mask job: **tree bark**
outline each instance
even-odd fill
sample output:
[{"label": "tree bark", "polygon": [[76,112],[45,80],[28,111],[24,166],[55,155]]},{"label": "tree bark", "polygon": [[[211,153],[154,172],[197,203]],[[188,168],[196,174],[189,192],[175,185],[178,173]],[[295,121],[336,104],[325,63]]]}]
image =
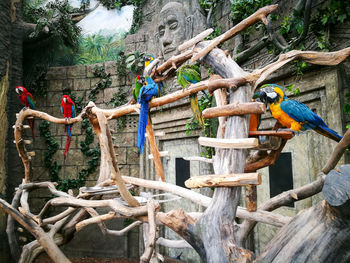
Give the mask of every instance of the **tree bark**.
[{"label": "tree bark", "polygon": [[[214,262],[218,263],[225,262],[247,262],[251,261],[251,252],[236,245],[235,229],[236,227],[234,221],[242,187],[220,188],[216,188],[210,205],[196,224],[196,233],[201,237],[207,256],[201,259],[205,262]],[[246,154],[246,150],[242,149],[216,149],[213,166],[216,174],[243,173],[245,164]],[[210,65],[218,75],[224,78],[238,78],[242,77],[246,74],[231,58],[227,58],[224,52],[218,49],[214,49],[204,58],[204,62]],[[227,118],[225,134],[224,138],[228,139],[243,138],[247,138],[248,134],[248,115],[242,116],[232,116]],[[249,102],[251,97],[250,86],[246,85],[238,89],[234,93],[231,89],[229,103],[240,102]],[[204,44],[200,43],[197,47],[201,48]],[[187,240],[191,245],[193,244]]]}]

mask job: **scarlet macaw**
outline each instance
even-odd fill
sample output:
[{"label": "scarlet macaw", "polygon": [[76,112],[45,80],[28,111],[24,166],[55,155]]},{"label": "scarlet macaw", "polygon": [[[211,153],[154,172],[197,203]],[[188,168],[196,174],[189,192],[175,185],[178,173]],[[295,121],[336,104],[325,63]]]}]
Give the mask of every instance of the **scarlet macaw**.
[{"label": "scarlet macaw", "polygon": [[259,96],[261,101],[268,104],[273,117],[279,121],[282,125],[296,132],[312,129],[321,134],[325,136],[338,142],[343,138],[335,132],[326,125],[322,119],[311,110],[304,104],[292,99],[288,99],[281,86],[274,84],[267,84],[263,85]]},{"label": "scarlet macaw", "polygon": [[137,146],[140,150],[141,155],[142,154],[145,138],[145,132],[148,120],[149,102],[153,96],[157,96],[158,94],[158,85],[154,82],[152,78],[148,76],[147,76],[143,79],[145,80],[142,84],[141,90],[140,90],[138,98],[138,102],[141,106],[140,111],[138,127],[137,144]]},{"label": "scarlet macaw", "polygon": [[[35,109],[35,102],[33,97],[31,93],[26,90],[27,89],[21,86],[17,86],[15,90],[19,94],[19,98],[21,102],[26,108]],[[34,132],[34,119],[28,119],[28,121],[32,131],[32,135],[33,139],[35,137]]]},{"label": "scarlet macaw", "polygon": [[[184,65],[178,69],[177,74],[177,82],[184,88],[191,84],[193,84],[201,81],[201,75],[199,67],[195,65]],[[190,95],[190,101],[191,107],[193,114],[194,117],[203,128],[204,126],[204,121],[198,102],[197,93]]]},{"label": "scarlet macaw", "polygon": [[[63,97],[61,103],[61,112],[64,114],[64,118],[68,119],[76,117],[75,116],[76,111],[75,109],[75,105],[71,98],[67,95],[63,95]],[[66,145],[64,153],[64,158],[66,158],[66,156],[69,150],[71,141],[71,130],[72,126],[70,125],[66,125],[65,128],[65,130],[67,133]]]}]

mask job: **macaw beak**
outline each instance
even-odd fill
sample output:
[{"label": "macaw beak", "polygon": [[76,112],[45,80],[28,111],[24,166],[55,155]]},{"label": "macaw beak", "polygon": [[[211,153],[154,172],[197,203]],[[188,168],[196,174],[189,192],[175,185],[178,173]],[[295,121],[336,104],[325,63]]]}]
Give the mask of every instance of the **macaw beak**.
[{"label": "macaw beak", "polygon": [[20,88],[16,88],[15,91],[16,89],[16,93],[20,94],[24,91]]},{"label": "macaw beak", "polygon": [[63,98],[64,103],[67,103],[67,98]]},{"label": "macaw beak", "polygon": [[19,90],[17,88],[15,89],[16,93],[20,94],[19,93]]}]

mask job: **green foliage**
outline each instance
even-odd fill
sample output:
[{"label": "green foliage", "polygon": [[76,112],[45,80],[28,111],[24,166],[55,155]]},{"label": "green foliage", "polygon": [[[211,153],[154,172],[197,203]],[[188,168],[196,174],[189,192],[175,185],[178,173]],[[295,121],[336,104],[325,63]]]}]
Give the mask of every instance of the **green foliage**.
[{"label": "green foliage", "polygon": [[[204,125],[203,132],[205,137],[217,138],[216,137],[218,126],[218,120],[217,118],[213,118],[211,119],[204,119]],[[213,106],[214,102],[213,96],[208,95],[210,96],[203,95],[198,101],[199,107],[201,111],[205,111],[204,110]],[[193,116],[190,118],[190,122],[186,124],[186,134],[188,135],[193,131],[201,128],[200,124],[196,120]],[[202,156],[203,156],[207,158],[212,158],[213,155],[215,155],[215,149],[211,147],[202,147],[201,157]]]},{"label": "green foliage", "polygon": [[[123,105],[126,104],[127,100],[127,94],[128,93],[124,92],[120,87],[117,92],[113,94],[113,96],[109,103],[107,104],[112,104],[114,108],[115,107],[118,107]],[[117,123],[116,123],[118,131],[120,129],[121,129],[125,128],[126,124],[126,116],[122,116],[117,119]]]},{"label": "green foliage", "polygon": [[284,87],[286,88],[286,89],[291,92],[295,95],[299,95],[300,93],[300,89],[298,88],[294,88],[294,84],[290,84]]},{"label": "green foliage", "polygon": [[[85,184],[86,178],[96,170],[99,163],[100,153],[99,145],[90,149],[90,145],[94,142],[94,136],[93,129],[88,119],[84,119],[81,124],[82,131],[85,131],[85,139],[80,142],[81,152],[89,159],[87,168],[80,170],[75,179],[65,179],[63,180],[59,178],[59,172],[63,166],[58,165],[56,161],[53,161],[53,157],[59,148],[59,144],[54,139],[49,130],[50,122],[45,121],[40,124],[39,128],[41,136],[45,137],[45,141],[48,147],[48,151],[45,154],[44,160],[45,166],[49,171],[51,181],[58,183],[57,189],[64,191],[68,191],[70,189],[75,189],[81,187]],[[104,67],[96,67],[94,70],[94,77],[102,78],[90,92],[89,96],[90,100],[95,101],[98,93],[111,85],[110,74],[106,74]],[[70,96],[74,102],[78,113],[82,110],[84,104],[85,92],[81,98],[72,93],[70,89],[64,89],[63,93]],[[119,96],[122,100],[123,96],[119,95]],[[119,102],[115,101],[115,105]]]},{"label": "green foliage", "polygon": [[338,24],[343,23],[350,20],[350,12],[349,5],[347,1],[337,0],[332,0],[324,6],[318,9],[318,12],[312,17],[310,25],[311,30],[315,33],[318,43],[318,47],[323,51],[329,51],[331,44],[329,37],[328,31],[333,30],[334,26]]},{"label": "green foliage", "polygon": [[237,24],[255,12],[260,8],[271,4],[273,0],[233,0],[235,1],[231,1],[231,19],[234,24]]},{"label": "green foliage", "polygon": [[144,61],[143,59],[144,53],[140,53],[137,51],[134,52],[125,57],[126,69],[129,71],[136,73],[142,72],[142,71],[144,67]]},{"label": "green foliage", "polygon": [[95,101],[97,98],[97,94],[105,89],[111,86],[112,82],[111,75],[110,73],[107,74],[103,66],[96,66],[94,69],[94,75],[95,77],[99,77],[100,79],[90,91],[89,98],[91,101]]},{"label": "green foliage", "polygon": [[50,129],[50,122],[46,121],[43,121],[39,126],[40,135],[44,137],[45,138],[45,142],[47,145],[48,150],[44,154],[44,164],[45,166],[49,171],[50,180],[54,182],[58,182],[59,180],[58,174],[62,166],[60,165],[55,161],[53,161],[53,157],[59,148],[59,144],[56,142],[51,134]]}]

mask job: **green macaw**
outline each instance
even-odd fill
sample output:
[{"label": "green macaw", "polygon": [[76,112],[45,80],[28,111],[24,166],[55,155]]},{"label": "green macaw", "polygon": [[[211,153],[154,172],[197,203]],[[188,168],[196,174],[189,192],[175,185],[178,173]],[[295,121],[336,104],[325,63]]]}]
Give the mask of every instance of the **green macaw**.
[{"label": "green macaw", "polygon": [[142,86],[146,84],[146,81],[144,77],[139,75],[138,75],[135,80],[135,86],[133,90],[133,97],[135,100],[137,102],[141,88],[142,88]]},{"label": "green macaw", "polygon": [[[193,84],[201,81],[201,77],[200,68],[196,65],[184,65],[178,69],[177,74],[177,83],[178,83],[184,88],[191,84]],[[202,113],[199,107],[197,95],[197,93],[196,93],[189,95],[190,99],[191,107],[193,114],[194,117],[203,128],[204,126],[204,120],[202,116]]]}]

